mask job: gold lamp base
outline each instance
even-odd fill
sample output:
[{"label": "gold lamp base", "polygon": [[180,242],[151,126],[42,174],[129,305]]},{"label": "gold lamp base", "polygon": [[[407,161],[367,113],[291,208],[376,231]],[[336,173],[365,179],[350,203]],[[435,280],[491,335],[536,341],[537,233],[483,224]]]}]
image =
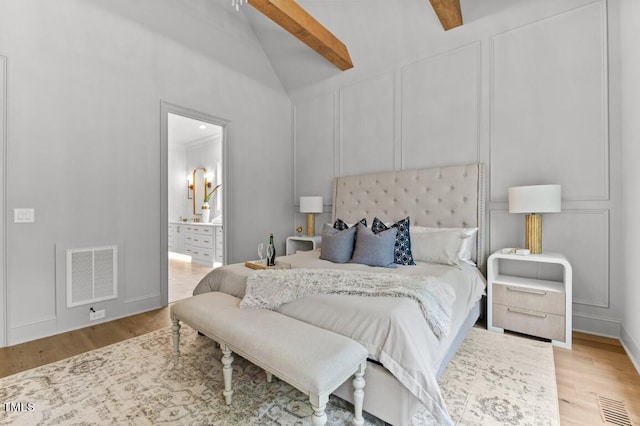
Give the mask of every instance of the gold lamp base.
[{"label": "gold lamp base", "polygon": [[308,213],[307,216],[307,236],[312,237],[315,235],[315,215],[312,213]]},{"label": "gold lamp base", "polygon": [[541,215],[533,213],[534,214],[527,214],[525,220],[525,247],[529,250],[531,254],[538,254],[542,253],[542,219]]}]

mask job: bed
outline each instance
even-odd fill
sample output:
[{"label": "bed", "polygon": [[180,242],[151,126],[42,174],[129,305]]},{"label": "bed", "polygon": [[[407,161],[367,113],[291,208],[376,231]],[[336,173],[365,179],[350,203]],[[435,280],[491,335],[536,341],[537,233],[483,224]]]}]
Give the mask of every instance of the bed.
[{"label": "bed", "polygon": [[[352,227],[365,217],[371,222],[375,217],[389,225],[403,218],[410,218],[411,237],[417,259],[414,265],[401,265],[394,269],[368,266],[356,263],[336,263],[323,259],[321,249],[277,258],[291,264],[293,270],[342,270],[344,274],[367,273],[395,274],[413,279],[431,279],[446,283],[455,294],[450,315],[447,333],[437,336],[435,330],[427,327],[415,302],[407,298],[389,297],[371,297],[356,295],[316,294],[281,306],[276,309],[283,314],[353,338],[369,349],[370,355],[366,373],[366,394],[364,409],[385,422],[395,425],[410,425],[414,415],[423,406],[427,408],[439,424],[452,424],[436,380],[443,372],[469,330],[480,316],[482,296],[486,285],[479,268],[484,260],[483,245],[483,164],[469,164],[433,168],[339,177],[334,180],[333,222],[339,219]],[[215,269],[202,279],[194,291],[194,295],[210,291],[220,291],[242,298],[247,290],[248,277],[256,272],[239,263]],[[467,256],[451,265],[431,261],[429,249],[417,256],[425,236],[417,233],[432,234],[441,230],[439,236],[451,232],[471,232],[464,236]],[[349,402],[352,394],[351,383],[346,383],[334,393]]]}]

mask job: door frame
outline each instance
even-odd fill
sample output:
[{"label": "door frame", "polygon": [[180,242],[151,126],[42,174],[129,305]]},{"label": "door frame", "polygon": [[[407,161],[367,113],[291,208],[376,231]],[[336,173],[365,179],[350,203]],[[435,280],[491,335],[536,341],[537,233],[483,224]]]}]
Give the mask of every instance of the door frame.
[{"label": "door frame", "polygon": [[161,100],[160,159],[160,257],[161,274],[160,293],[162,306],[168,305],[168,179],[168,114],[170,113],[213,124],[222,127],[222,180],[224,187],[222,194],[223,240],[223,265],[227,263],[227,256],[230,246],[226,231],[229,227],[231,219],[228,210],[230,200],[231,186],[228,178],[230,175],[229,171],[228,150],[227,146],[230,121],[225,119],[167,102]]},{"label": "door frame", "polygon": [[4,347],[8,345],[9,339],[9,304],[8,300],[9,292],[7,286],[7,252],[6,233],[7,225],[5,214],[7,205],[6,200],[6,182],[7,128],[8,106],[7,86],[7,67],[8,57],[0,55],[0,347]]}]

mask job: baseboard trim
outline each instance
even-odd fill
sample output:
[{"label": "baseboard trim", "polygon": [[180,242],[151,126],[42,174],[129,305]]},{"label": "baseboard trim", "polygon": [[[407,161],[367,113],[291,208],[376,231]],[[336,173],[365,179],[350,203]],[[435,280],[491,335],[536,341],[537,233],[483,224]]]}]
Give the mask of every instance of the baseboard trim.
[{"label": "baseboard trim", "polygon": [[54,315],[38,319],[12,324],[9,331],[8,342],[7,346],[12,346],[30,341],[84,328],[146,312],[162,308],[160,304],[160,294],[133,299],[129,299],[126,311],[113,316],[110,316],[102,320],[94,321],[90,323],[82,323],[66,326],[61,326],[58,322],[58,318]]},{"label": "baseboard trim", "polygon": [[14,324],[11,324],[7,341],[7,345],[11,346],[33,340],[49,336],[57,333],[57,318],[54,314],[46,317]]},{"label": "baseboard trim", "polygon": [[621,333],[620,340],[624,349],[627,353],[638,373],[640,374],[640,346],[633,338],[630,333],[626,330],[624,326],[621,326]]},{"label": "baseboard trim", "polygon": [[601,336],[619,339],[620,337],[621,322],[620,320],[573,312],[573,330]]},{"label": "baseboard trim", "polygon": [[150,301],[155,304],[159,303],[160,297],[160,293],[155,293],[157,294],[145,295],[131,298],[125,299],[124,304],[126,305],[134,303],[144,302],[146,301]]}]

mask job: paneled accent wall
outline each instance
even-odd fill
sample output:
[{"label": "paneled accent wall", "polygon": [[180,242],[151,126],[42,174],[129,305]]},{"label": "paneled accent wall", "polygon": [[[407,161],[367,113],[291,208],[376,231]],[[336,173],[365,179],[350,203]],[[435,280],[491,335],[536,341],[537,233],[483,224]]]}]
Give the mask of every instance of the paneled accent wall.
[{"label": "paneled accent wall", "polygon": [[599,2],[491,37],[491,201],[505,201],[508,186],[535,183],[562,183],[563,200],[608,200],[608,163],[606,15],[603,3]]},{"label": "paneled accent wall", "polygon": [[298,200],[300,196],[313,195],[322,195],[325,203],[331,200],[331,192],[330,185],[326,182],[331,182],[337,171],[335,163],[339,158],[336,148],[336,138],[337,128],[335,95],[330,94],[307,100],[297,104],[294,109],[294,119],[296,123],[294,133],[296,142],[294,148],[294,167],[295,171],[294,190],[294,199]]},{"label": "paneled accent wall", "polygon": [[340,142],[339,146],[340,174],[357,174],[393,170],[394,166],[394,144],[389,142],[394,140],[394,79],[392,73],[387,73],[340,89]]},{"label": "paneled accent wall", "polygon": [[[524,215],[508,214],[507,188],[518,185],[556,183],[563,185],[563,213],[544,215],[543,251],[565,253],[573,265],[575,328],[603,334],[617,334],[622,313],[616,286],[620,285],[617,269],[611,266],[612,217],[616,217],[619,200],[612,200],[611,184],[620,180],[610,165],[608,45],[607,1],[597,1],[530,22],[514,20],[512,27],[493,32],[489,26],[468,30],[468,38],[459,37],[457,45],[417,58],[356,82],[312,94],[295,101],[295,195],[316,194],[325,196],[325,212],[331,204],[331,181],[334,176],[395,169],[409,169],[480,161],[486,163],[488,171],[487,253],[505,247],[524,246]],[[557,278],[561,270],[536,268],[528,272],[538,277]]]},{"label": "paneled accent wall", "polygon": [[481,43],[474,43],[470,45],[407,65],[401,69],[402,81],[402,124],[402,166],[407,169],[444,164],[471,163],[478,161],[480,137],[481,79]]}]

